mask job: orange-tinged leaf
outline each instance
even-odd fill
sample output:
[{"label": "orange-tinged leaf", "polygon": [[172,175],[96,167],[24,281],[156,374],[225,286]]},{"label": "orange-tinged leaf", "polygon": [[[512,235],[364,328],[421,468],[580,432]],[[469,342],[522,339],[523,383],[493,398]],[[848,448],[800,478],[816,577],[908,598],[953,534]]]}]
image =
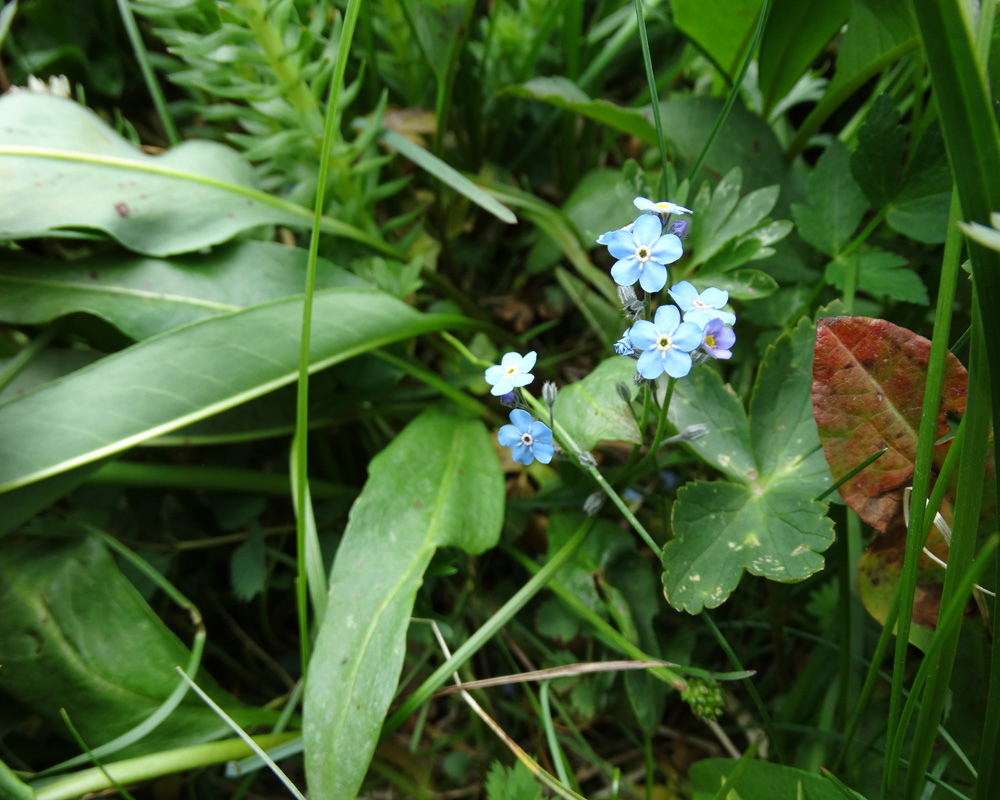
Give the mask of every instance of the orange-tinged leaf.
[{"label": "orange-tinged leaf", "polygon": [[[912,481],[931,341],[883,320],[860,317],[837,317],[818,320],[812,386],[813,409],[825,455],[836,480],[872,454],[887,446],[889,452],[839,488],[842,498],[869,525],[884,532],[901,511],[903,491]],[[945,373],[935,438],[947,433],[946,413],[964,414],[967,378],[965,369],[950,352],[946,359]],[[934,464],[941,465],[950,442],[935,447]]]}]

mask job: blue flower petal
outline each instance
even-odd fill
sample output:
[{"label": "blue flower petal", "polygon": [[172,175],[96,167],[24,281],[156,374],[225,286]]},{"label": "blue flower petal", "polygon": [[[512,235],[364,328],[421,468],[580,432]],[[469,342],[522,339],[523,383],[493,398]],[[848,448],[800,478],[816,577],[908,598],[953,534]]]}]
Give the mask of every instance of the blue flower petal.
[{"label": "blue flower petal", "polygon": [[703,338],[703,331],[701,327],[691,322],[685,321],[679,325],[677,329],[672,335],[672,342],[674,347],[679,351],[689,352],[699,347]]},{"label": "blue flower petal", "polygon": [[529,465],[533,462],[534,458],[531,448],[530,448],[522,443],[512,449],[512,457],[514,461],[525,465]]},{"label": "blue flower petal", "polygon": [[538,461],[544,464],[550,463],[554,454],[554,448],[552,444],[536,442],[531,450]]},{"label": "blue flower petal", "polygon": [[537,357],[536,351],[531,351],[525,355],[522,360],[519,369],[525,373],[529,373],[535,365]]},{"label": "blue flower petal", "polygon": [[691,309],[694,301],[699,296],[696,288],[689,281],[682,281],[669,288],[668,293],[681,310],[686,311]]},{"label": "blue flower petal", "polygon": [[684,377],[690,372],[692,365],[692,360],[690,355],[675,348],[671,348],[666,354],[664,359],[665,365],[665,370],[671,377],[678,378]]},{"label": "blue flower petal", "polygon": [[521,434],[514,425],[507,424],[501,427],[498,432],[498,441],[503,447],[513,448],[517,446],[521,443]]},{"label": "blue flower petal", "polygon": [[530,432],[531,426],[534,420],[530,414],[523,409],[513,409],[510,413],[509,417],[514,426],[521,434]]},{"label": "blue flower petal", "polygon": [[727,304],[729,298],[728,291],[722,290],[715,287],[708,287],[700,295],[702,301],[707,305],[716,309],[720,309]]},{"label": "blue flower petal", "polygon": [[535,421],[530,428],[530,433],[536,445],[540,443],[551,443],[553,434],[550,428],[540,421]]},{"label": "blue flower petal", "polygon": [[614,258],[621,259],[628,257],[633,257],[638,246],[631,232],[622,229],[614,232],[609,239],[607,243],[609,251]]},{"label": "blue flower petal", "polygon": [[678,260],[683,254],[683,246],[679,238],[673,234],[667,234],[662,236],[653,246],[651,252],[651,259],[662,264],[669,264]]},{"label": "blue flower petal", "polygon": [[662,232],[662,224],[656,215],[647,214],[638,218],[635,223],[632,233],[633,238],[638,244],[649,246],[658,240]]},{"label": "blue flower petal", "polygon": [[634,347],[647,351],[654,346],[658,337],[658,333],[655,325],[647,320],[640,320],[635,323],[630,330],[629,337]]},{"label": "blue flower petal", "polygon": [[611,275],[617,284],[623,286],[632,286],[640,276],[639,264],[633,253],[630,257],[619,260],[611,269]]},{"label": "blue flower petal", "polygon": [[649,293],[654,293],[660,291],[666,284],[668,275],[666,267],[655,261],[651,260],[646,262],[639,274],[639,283],[643,290]]},{"label": "blue flower petal", "polygon": [[657,310],[654,316],[654,323],[656,327],[661,334],[672,335],[681,322],[681,318],[680,313],[676,307],[672,305],[661,305]]},{"label": "blue flower petal", "polygon": [[664,359],[659,349],[646,349],[639,358],[637,364],[637,368],[641,375],[648,379],[654,379],[661,375],[664,370]]}]

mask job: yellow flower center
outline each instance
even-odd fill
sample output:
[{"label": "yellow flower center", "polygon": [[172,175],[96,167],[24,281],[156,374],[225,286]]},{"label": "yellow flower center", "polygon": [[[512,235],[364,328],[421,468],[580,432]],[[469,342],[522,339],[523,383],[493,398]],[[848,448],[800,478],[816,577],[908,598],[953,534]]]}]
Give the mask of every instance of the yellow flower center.
[{"label": "yellow flower center", "polygon": [[670,336],[665,334],[661,334],[656,341],[656,347],[660,350],[665,352],[672,348],[672,340]]}]

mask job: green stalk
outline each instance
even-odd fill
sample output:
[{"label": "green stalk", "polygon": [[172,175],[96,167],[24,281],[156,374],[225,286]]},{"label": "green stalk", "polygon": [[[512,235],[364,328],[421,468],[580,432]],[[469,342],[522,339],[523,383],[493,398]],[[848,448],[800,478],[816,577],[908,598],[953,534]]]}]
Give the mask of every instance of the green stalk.
[{"label": "green stalk", "polygon": [[[761,723],[767,734],[769,740],[773,745],[779,763],[786,763],[770,716],[764,703],[751,679],[748,677],[743,679],[743,683],[751,697],[760,717]],[[722,633],[711,618],[706,609],[700,612],[699,616],[706,624],[730,661],[737,670],[746,672],[739,658]]]},{"label": "green stalk", "polygon": [[693,189],[693,184],[706,159],[709,152],[720,132],[738,96],[740,88],[756,52],[766,24],[772,5],[772,0],[764,0],[753,39],[737,77],[721,111],[710,133],[689,174]]},{"label": "green stalk", "polygon": [[403,723],[409,715],[425,702],[491,638],[532,598],[540,591],[577,550],[595,523],[597,517],[589,517],[573,535],[522,588],[511,597],[488,621],[473,634],[410,695],[393,714],[388,717],[382,728],[381,736],[383,740]]},{"label": "green stalk", "polygon": [[892,781],[898,773],[898,765],[890,763],[899,713],[919,560],[926,538],[920,538],[919,532],[924,530],[926,503],[932,470],[933,453],[948,344],[961,252],[961,235],[956,225],[960,209],[957,193],[953,192],[931,345],[915,461],[909,523],[902,571],[896,592],[899,596],[899,613],[897,628],[883,780]]},{"label": "green stalk", "polygon": [[[642,524],[635,516],[616,491],[603,476],[596,466],[586,467],[581,465],[590,474],[623,515],[654,553],[659,553],[662,549],[655,541]],[[555,421],[553,425],[553,431],[563,447],[570,456],[575,457],[578,453],[583,452],[559,422]],[[522,390],[524,396],[540,418],[547,418],[548,408],[526,391]]]},{"label": "green stalk", "polygon": [[655,75],[652,65],[648,37],[643,14],[642,0],[634,0],[634,5],[639,33],[644,66],[650,93],[650,104],[660,152],[662,169],[659,193],[659,199],[666,199],[667,191],[667,178],[669,163],[666,142],[663,132]]},{"label": "green stalk", "polygon": [[117,0],[118,7],[138,64],[169,143],[173,146],[182,142],[175,124],[168,110],[165,98],[151,66],[149,62],[147,51],[130,5],[128,0]]},{"label": "green stalk", "polygon": [[[239,738],[165,751],[105,765],[107,772],[121,784],[127,784],[240,759],[252,753],[252,749]],[[99,768],[92,768],[56,780],[36,789],[36,800],[74,800],[82,795],[112,789],[112,785]],[[297,737],[297,732],[253,737],[254,742],[266,750]]]},{"label": "green stalk", "polygon": [[[952,539],[949,547],[948,562],[941,601],[941,608],[958,605],[960,611],[969,596],[959,593],[961,581],[971,577],[983,494],[983,477],[986,471],[986,454],[990,423],[990,396],[986,347],[978,303],[974,302],[967,407],[965,417],[968,429],[959,469]],[[904,798],[917,800],[923,791],[924,773],[930,760],[946,699],[961,630],[957,624],[952,631],[942,633],[941,653],[934,659],[929,651],[925,660],[929,662],[930,672],[917,722],[904,791]],[[904,716],[900,728],[907,721]]]},{"label": "green stalk", "polygon": [[298,568],[296,591],[299,625],[299,632],[303,675],[306,674],[309,657],[307,594],[308,573],[306,540],[307,536],[307,517],[306,510],[308,478],[308,388],[312,313],[319,244],[331,150],[333,146],[338,115],[337,111],[351,43],[361,5],[361,0],[350,0],[343,25],[327,108],[314,210],[314,216],[307,264],[300,343],[295,443],[296,447],[295,493],[297,554]]}]

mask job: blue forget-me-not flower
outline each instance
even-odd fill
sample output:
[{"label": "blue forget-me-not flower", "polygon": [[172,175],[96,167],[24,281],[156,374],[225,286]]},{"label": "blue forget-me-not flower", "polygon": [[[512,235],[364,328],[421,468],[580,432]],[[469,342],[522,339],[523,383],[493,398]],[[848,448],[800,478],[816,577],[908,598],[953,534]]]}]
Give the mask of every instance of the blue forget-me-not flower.
[{"label": "blue forget-me-not flower", "polygon": [[633,204],[642,211],[660,214],[692,214],[691,210],[677,204],[666,201],[660,201],[656,202],[644,197],[638,197],[634,199]]},{"label": "blue forget-me-not flower", "polygon": [[531,351],[523,357],[515,352],[506,353],[502,358],[500,365],[491,366],[485,370],[485,380],[492,385],[491,394],[495,396],[505,395],[511,392],[516,388],[524,387],[532,382],[534,377],[530,372],[536,361],[536,351]]},{"label": "blue forget-me-not flower", "polygon": [[638,360],[637,369],[644,378],[655,379],[665,371],[672,378],[681,378],[688,374],[692,366],[691,352],[702,344],[702,327],[694,323],[681,320],[680,311],[673,305],[662,305],[656,311],[653,322],[642,320],[635,323],[630,330],[630,338],[633,346],[644,351]]},{"label": "blue forget-me-not flower", "polygon": [[704,325],[701,349],[716,359],[730,359],[732,354],[730,349],[736,340],[735,333],[731,328],[725,327],[724,322],[721,318],[715,318],[710,320]]},{"label": "blue forget-me-not flower", "polygon": [[611,275],[620,286],[631,286],[638,280],[645,292],[658,292],[665,286],[667,279],[666,265],[678,260],[684,254],[680,238],[673,234],[663,234],[660,218],[653,214],[644,214],[637,219],[630,230],[624,229],[613,232],[605,239],[610,253],[618,260],[611,270]]},{"label": "blue forget-me-not flower", "polygon": [[554,448],[552,442],[553,435],[551,429],[543,423],[535,420],[528,412],[522,409],[515,409],[510,412],[511,424],[502,426],[498,433],[498,440],[501,445],[511,448],[513,460],[528,466],[536,459],[545,465],[550,462],[554,454]]},{"label": "blue forget-me-not flower", "polygon": [[703,327],[712,319],[718,318],[728,325],[735,324],[736,316],[732,313],[721,310],[728,302],[728,292],[714,287],[709,287],[699,294],[695,286],[687,281],[682,281],[669,289],[668,292],[684,314],[683,319]]}]

